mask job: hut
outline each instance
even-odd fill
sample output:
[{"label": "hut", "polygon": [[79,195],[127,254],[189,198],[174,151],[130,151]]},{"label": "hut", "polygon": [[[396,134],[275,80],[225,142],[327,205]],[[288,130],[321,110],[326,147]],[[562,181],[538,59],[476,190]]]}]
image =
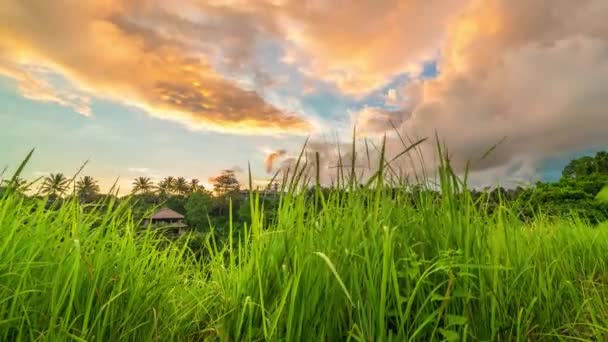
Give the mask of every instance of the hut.
[{"label": "hut", "polygon": [[183,234],[188,230],[188,226],[184,222],[185,217],[181,214],[167,207],[159,208],[149,219],[144,220],[143,224],[146,226],[150,225],[152,227],[156,229],[161,229],[169,235],[177,236]]}]

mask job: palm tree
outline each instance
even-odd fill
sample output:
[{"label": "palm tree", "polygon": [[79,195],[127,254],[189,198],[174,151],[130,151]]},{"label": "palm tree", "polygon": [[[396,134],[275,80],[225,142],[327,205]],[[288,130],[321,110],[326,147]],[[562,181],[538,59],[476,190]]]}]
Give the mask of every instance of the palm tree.
[{"label": "palm tree", "polygon": [[199,191],[204,190],[204,186],[200,185],[200,183],[199,179],[194,178],[190,181],[189,185],[189,189],[190,193],[198,192]]},{"label": "palm tree", "polygon": [[134,180],[133,185],[132,193],[135,194],[144,194],[151,193],[154,187],[153,183],[149,177],[138,177]]},{"label": "palm tree", "polygon": [[0,183],[0,187],[7,188],[15,189],[17,192],[22,193],[26,192],[29,190],[30,184],[24,179],[20,177],[16,177],[14,180],[8,179],[2,180]]},{"label": "palm tree", "polygon": [[3,180],[0,184],[2,186],[9,187],[13,188],[14,187],[17,191],[22,192],[29,190],[28,188],[28,184],[26,180],[20,177],[16,177],[14,180],[8,179]]},{"label": "palm tree", "polygon": [[160,181],[157,188],[158,190],[159,195],[164,196],[168,195],[173,193],[175,189],[175,181],[174,177],[168,176],[170,177],[166,177],[161,181]]},{"label": "palm tree", "polygon": [[183,195],[187,194],[190,189],[190,187],[187,180],[183,177],[179,177],[175,180],[174,185],[174,189],[177,194]]},{"label": "palm tree", "polygon": [[67,189],[68,183],[68,179],[61,173],[57,173],[55,174],[51,174],[45,178],[41,188],[42,194],[52,197],[55,197],[63,194]]},{"label": "palm tree", "polygon": [[82,200],[87,201],[92,200],[94,196],[98,194],[100,190],[98,183],[93,177],[89,176],[83,176],[76,184],[76,190],[78,195]]}]

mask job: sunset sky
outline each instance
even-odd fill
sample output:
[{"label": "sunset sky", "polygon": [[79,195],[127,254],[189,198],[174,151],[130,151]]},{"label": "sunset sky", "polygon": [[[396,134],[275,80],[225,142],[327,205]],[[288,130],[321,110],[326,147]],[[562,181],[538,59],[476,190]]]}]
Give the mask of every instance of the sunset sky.
[{"label": "sunset sky", "polygon": [[[83,173],[96,177],[105,189],[115,180],[126,190],[135,176],[147,176],[157,179],[168,175],[207,180],[223,169],[233,169],[244,179],[248,161],[257,180],[269,179],[268,172],[289,163],[308,135],[311,140],[309,150],[321,152],[325,169],[335,161],[337,140],[347,144],[355,125],[360,136],[377,142],[386,132],[388,153],[396,155],[403,147],[390,122],[411,139],[439,136],[449,148],[457,166],[470,159],[476,184],[482,185],[556,178],[567,159],[608,147],[608,0],[241,0],[0,0],[0,170],[6,165],[13,169],[33,146],[37,151],[24,176],[30,178],[54,172],[74,173],[85,160],[91,160]],[[425,144],[421,152],[433,164],[433,145]],[[503,142],[489,158],[480,159],[485,151],[504,138]]]}]

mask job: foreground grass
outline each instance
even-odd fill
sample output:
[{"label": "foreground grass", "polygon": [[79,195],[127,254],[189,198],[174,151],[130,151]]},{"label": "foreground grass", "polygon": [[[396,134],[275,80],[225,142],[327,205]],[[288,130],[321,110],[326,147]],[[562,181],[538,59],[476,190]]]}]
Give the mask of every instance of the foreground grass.
[{"label": "foreground grass", "polygon": [[265,223],[258,200],[251,201],[252,219],[251,225],[230,228],[233,237],[221,245],[208,238],[203,259],[198,262],[184,244],[169,244],[161,238],[138,228],[127,203],[108,203],[93,210],[85,210],[76,201],[53,210],[46,210],[44,201],[31,201],[14,194],[0,199],[0,340],[152,341],[191,340],[381,341],[480,340],[604,340],[608,339],[608,233],[606,227],[590,227],[573,219],[553,220],[541,217],[531,224],[521,223],[506,205],[488,215],[459,190],[456,179],[443,178],[442,198],[379,187],[351,187],[350,191],[308,194],[292,190],[282,198],[276,222]]}]

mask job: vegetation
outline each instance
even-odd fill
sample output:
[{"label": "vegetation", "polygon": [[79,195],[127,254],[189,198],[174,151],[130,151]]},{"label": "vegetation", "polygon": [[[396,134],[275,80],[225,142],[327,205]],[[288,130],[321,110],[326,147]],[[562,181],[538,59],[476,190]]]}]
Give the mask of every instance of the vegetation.
[{"label": "vegetation", "polygon": [[154,186],[152,180],[148,177],[139,177],[134,180],[133,184],[132,193],[135,194],[148,194],[153,192]]},{"label": "vegetation", "polygon": [[[443,162],[438,172],[439,191],[418,186],[387,186],[384,163],[381,159],[376,175],[366,185],[347,182],[339,189],[310,188],[296,169],[275,197],[263,192],[251,192],[246,200],[233,188],[215,187],[216,197],[201,189],[185,195],[176,188],[177,178],[166,178],[155,194],[140,189],[127,198],[104,197],[86,210],[75,196],[65,198],[61,206],[47,208],[45,199],[22,196],[13,190],[3,191],[0,208],[0,340],[78,340],[97,341],[120,340],[149,341],[190,340],[381,341],[482,340],[607,340],[608,332],[608,226],[598,218],[592,222],[584,210],[547,210],[569,198],[572,203],[592,203],[602,211],[602,171],[567,173],[559,183],[524,189],[473,192],[453,173],[448,162]],[[183,206],[189,221],[199,232],[172,242],[139,224],[141,202],[152,206],[171,203]],[[568,185],[559,196],[540,196]],[[58,190],[45,192],[50,196],[63,193]]]},{"label": "vegetation", "polygon": [[68,183],[68,179],[61,173],[54,174],[50,174],[47,178],[46,176],[42,185],[41,190],[42,194],[51,197],[56,197],[62,195],[67,191]]},{"label": "vegetation", "polygon": [[97,181],[93,177],[89,176],[85,176],[79,179],[76,185],[76,193],[79,198],[84,202],[90,202],[94,200],[98,196],[100,189]]},{"label": "vegetation", "polygon": [[220,195],[224,195],[239,191],[240,185],[237,179],[233,170],[223,170],[221,175],[213,179],[214,185],[214,190],[216,194]]}]

